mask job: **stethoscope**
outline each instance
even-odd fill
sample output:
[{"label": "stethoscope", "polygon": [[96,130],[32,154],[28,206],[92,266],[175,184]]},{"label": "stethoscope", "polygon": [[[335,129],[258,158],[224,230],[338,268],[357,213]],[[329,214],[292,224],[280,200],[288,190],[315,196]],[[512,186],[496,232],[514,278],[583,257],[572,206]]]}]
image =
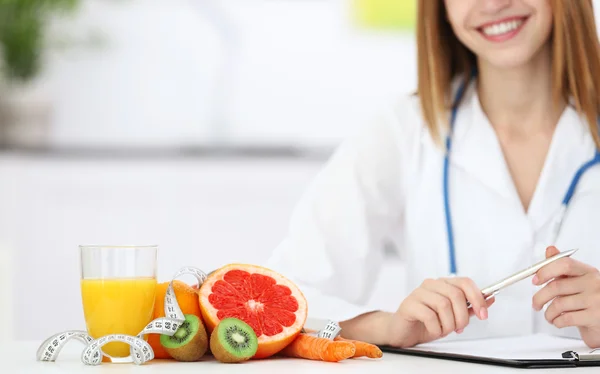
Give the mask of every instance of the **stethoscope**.
[{"label": "stethoscope", "polygon": [[[449,172],[449,160],[452,142],[452,136],[458,108],[458,104],[462,97],[466,85],[462,83],[456,94],[451,113],[449,134],[446,138],[446,149],[444,161],[443,176],[443,192],[447,231],[447,237],[449,249],[450,269],[450,274],[454,276],[457,274],[457,270],[455,254],[455,246],[452,222],[449,199],[448,176]],[[582,165],[575,174],[567,191],[564,197],[560,208],[556,215],[552,230],[552,239],[551,243],[555,242],[557,238],[570,201],[575,191],[577,185],[582,175],[592,166],[600,163],[600,152],[596,150],[595,155],[591,160]]]}]

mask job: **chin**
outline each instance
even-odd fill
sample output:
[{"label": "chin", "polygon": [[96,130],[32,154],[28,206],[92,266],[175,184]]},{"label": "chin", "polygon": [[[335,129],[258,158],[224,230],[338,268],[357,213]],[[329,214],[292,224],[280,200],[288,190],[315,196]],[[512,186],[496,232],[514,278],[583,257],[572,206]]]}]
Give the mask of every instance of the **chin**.
[{"label": "chin", "polygon": [[530,64],[535,57],[535,54],[528,51],[520,51],[512,49],[508,50],[496,51],[489,53],[483,53],[479,54],[480,61],[496,69],[502,70],[511,69],[515,69]]}]

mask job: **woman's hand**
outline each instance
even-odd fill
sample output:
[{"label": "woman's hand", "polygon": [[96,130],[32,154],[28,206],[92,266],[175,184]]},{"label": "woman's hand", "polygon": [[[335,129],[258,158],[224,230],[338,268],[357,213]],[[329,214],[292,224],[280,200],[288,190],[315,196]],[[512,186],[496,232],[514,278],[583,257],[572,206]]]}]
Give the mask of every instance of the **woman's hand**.
[{"label": "woman's hand", "polygon": [[[543,267],[537,272],[532,281],[536,286],[549,282],[533,296],[533,308],[539,312],[546,303],[551,302],[545,313],[545,319],[550,323],[559,328],[571,326],[577,326],[584,341],[591,348],[600,348],[600,273],[598,269],[569,257],[565,257]],[[546,248],[546,258],[556,255],[560,252],[554,246]]]},{"label": "woman's hand", "polygon": [[[482,320],[487,319],[488,315],[487,308],[493,304],[494,298],[485,300],[480,290],[470,278],[443,278],[435,280],[426,280],[403,301],[396,313],[389,316],[388,323],[388,345],[400,347],[410,347],[417,344],[429,342],[446,336],[453,332],[461,333],[468,324],[471,316],[475,315]],[[472,304],[471,310],[467,308],[467,300]]]}]

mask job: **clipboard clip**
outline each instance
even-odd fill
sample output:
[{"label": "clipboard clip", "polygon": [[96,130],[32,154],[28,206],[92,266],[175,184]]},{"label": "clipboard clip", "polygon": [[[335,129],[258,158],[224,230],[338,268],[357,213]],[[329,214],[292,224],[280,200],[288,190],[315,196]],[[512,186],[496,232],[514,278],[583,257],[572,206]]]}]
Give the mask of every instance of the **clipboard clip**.
[{"label": "clipboard clip", "polygon": [[595,349],[587,353],[579,353],[575,351],[566,351],[562,353],[562,357],[571,361],[596,361],[600,360],[600,349]]}]

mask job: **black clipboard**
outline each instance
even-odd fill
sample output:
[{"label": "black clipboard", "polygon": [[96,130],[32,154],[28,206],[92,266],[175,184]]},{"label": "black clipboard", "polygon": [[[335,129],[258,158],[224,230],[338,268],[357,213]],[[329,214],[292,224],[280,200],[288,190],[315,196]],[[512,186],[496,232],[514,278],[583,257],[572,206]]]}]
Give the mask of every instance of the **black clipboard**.
[{"label": "black clipboard", "polygon": [[517,368],[528,369],[555,368],[588,367],[600,366],[600,359],[579,359],[584,355],[580,355],[572,351],[568,351],[560,353],[561,358],[553,359],[507,359],[452,353],[447,353],[414,348],[406,349],[387,346],[383,345],[378,347],[384,352],[395,354],[400,354],[430,358],[440,359],[464,362]]}]

